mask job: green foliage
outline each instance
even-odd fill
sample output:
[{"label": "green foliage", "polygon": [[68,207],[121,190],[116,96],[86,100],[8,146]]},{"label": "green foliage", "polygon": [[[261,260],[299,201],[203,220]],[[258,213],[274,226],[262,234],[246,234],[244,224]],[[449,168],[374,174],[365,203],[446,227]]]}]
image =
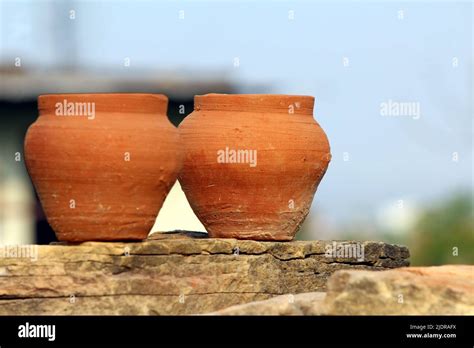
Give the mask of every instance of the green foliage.
[{"label": "green foliage", "polygon": [[408,235],[407,244],[411,253],[411,265],[430,265],[453,264],[474,264],[474,220],[472,192],[455,194],[453,197],[444,202],[424,211],[414,228]]}]

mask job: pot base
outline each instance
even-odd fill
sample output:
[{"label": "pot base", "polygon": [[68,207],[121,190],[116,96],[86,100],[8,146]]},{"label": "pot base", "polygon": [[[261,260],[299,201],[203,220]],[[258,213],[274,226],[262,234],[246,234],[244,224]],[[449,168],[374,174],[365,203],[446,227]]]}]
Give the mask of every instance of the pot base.
[{"label": "pot base", "polygon": [[146,239],[149,233],[148,231],[146,232],[136,232],[124,234],[117,235],[117,233],[89,233],[80,232],[67,234],[65,233],[61,234],[57,234],[57,237],[60,242],[75,243],[80,243],[90,241],[101,241],[105,242],[110,241],[120,241],[124,242],[129,241],[141,241]]}]

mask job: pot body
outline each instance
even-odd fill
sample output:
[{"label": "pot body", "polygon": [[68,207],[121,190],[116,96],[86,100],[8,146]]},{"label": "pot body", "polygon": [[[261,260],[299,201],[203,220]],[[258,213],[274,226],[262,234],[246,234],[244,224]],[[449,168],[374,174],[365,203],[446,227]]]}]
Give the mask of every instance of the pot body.
[{"label": "pot body", "polygon": [[146,238],[164,201],[176,178],[181,166],[181,153],[178,131],[169,121],[166,115],[168,99],[164,95],[141,94],[65,94],[61,95],[46,95],[38,97],[39,117],[28,129],[24,144],[26,165],[48,220],[60,241],[77,242],[95,240],[138,240]]},{"label": "pot body", "polygon": [[264,240],[292,240],[309,211],[316,190],[328,166],[331,156],[327,136],[313,117],[314,98],[306,96],[266,95],[233,95],[209,94],[195,97],[195,110],[179,126],[184,153],[183,166],[179,176],[180,183],[194,211],[212,237]]}]

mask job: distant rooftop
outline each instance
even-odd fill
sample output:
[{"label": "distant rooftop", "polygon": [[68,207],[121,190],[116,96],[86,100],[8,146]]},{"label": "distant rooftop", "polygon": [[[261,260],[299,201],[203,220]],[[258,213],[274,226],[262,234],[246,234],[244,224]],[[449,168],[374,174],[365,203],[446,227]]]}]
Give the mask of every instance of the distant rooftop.
[{"label": "distant rooftop", "polygon": [[[38,95],[52,93],[98,93],[102,92],[115,93],[132,93],[136,92],[151,93],[163,93],[173,99],[187,99],[197,94],[204,94],[212,92],[221,93],[236,93],[240,89],[237,83],[226,74],[212,71],[191,71],[179,70],[154,71],[140,70],[130,67],[115,71],[95,70],[56,70],[50,71],[46,69],[30,71],[20,68],[4,68],[0,67],[0,100],[13,100],[17,101],[35,99]],[[263,90],[263,86],[247,86],[246,91],[250,89],[257,92]]]}]

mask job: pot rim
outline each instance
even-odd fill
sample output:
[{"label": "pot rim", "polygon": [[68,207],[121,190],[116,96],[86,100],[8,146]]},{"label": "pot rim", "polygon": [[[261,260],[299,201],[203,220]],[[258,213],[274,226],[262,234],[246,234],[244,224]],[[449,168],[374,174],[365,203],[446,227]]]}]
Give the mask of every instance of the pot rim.
[{"label": "pot rim", "polygon": [[210,93],[212,94],[198,95],[194,96],[194,110],[227,111],[256,112],[272,112],[294,114],[302,114],[313,115],[313,111],[315,98],[313,96],[301,95],[269,94],[226,94]]},{"label": "pot rim", "polygon": [[57,94],[44,94],[38,96],[38,110],[42,113],[55,112],[57,103],[71,102],[94,103],[95,111],[142,113],[162,113],[166,114],[168,105],[168,97],[163,94],[141,93],[61,93]]}]

